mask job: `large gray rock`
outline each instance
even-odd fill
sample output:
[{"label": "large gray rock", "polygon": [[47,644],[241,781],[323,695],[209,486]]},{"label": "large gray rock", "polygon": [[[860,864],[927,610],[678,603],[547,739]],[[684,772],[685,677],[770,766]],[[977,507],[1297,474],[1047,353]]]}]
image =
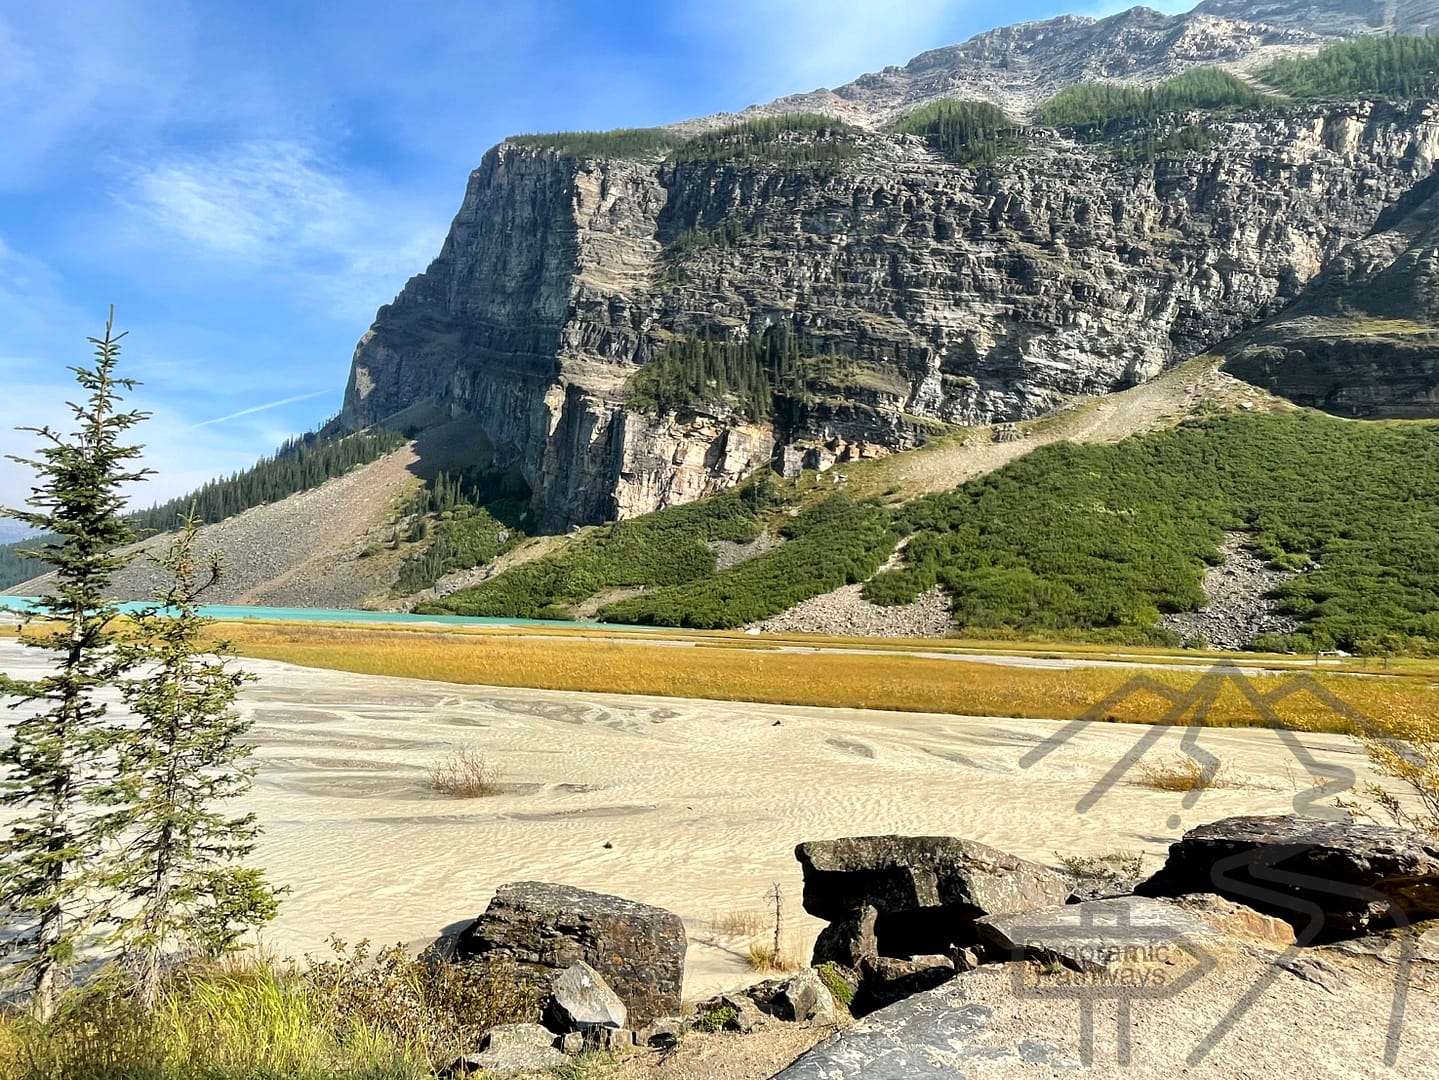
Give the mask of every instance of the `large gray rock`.
[{"label": "large gray rock", "polygon": [[798,1022],[809,1021],[822,1025],[834,1023],[837,1017],[837,1007],[833,996],[813,967],[793,975],[784,982],[774,1000],[781,1018]]},{"label": "large gray rock", "polygon": [[1216,942],[1220,934],[1208,922],[1175,906],[1156,900],[1132,896],[1091,901],[1016,914],[987,916],[976,923],[980,935],[998,958],[1057,962],[1080,972],[1099,972],[1130,965],[1151,963],[1164,964],[1177,960],[1176,951],[1187,952],[1202,963],[1208,960],[1204,945]]},{"label": "large gray rock", "polygon": [[967,1000],[966,988],[958,979],[942,988],[909,997],[880,1010],[817,1045],[775,1076],[774,1080],[963,1080],[971,1066],[987,1066],[998,1071],[1034,1066],[1036,1075],[1049,1075],[1053,1071],[1078,1069],[1081,1061],[1051,1043],[1023,1036],[998,1047],[986,1036],[997,1011],[989,1004]]},{"label": "large gray rock", "polygon": [[595,970],[627,1007],[629,1022],[640,1026],[651,1020],[680,1013],[687,939],[679,916],[660,908],[610,895],[560,885],[537,882],[522,882],[501,886],[484,913],[458,937],[455,947],[457,959],[504,957],[524,967],[562,970],[583,962]]},{"label": "large gray rock", "polygon": [[564,970],[554,981],[547,1010],[547,1017],[553,1029],[560,1032],[581,1031],[600,1027],[616,1029],[626,1028],[627,1010],[623,1002],[593,967],[583,962],[577,962]]},{"label": "large gray rock", "polygon": [[895,1001],[933,988],[953,978],[957,972],[957,963],[949,956],[934,954],[900,958],[882,956],[866,958],[860,965],[860,983],[851,1006],[852,1015],[863,1016]]},{"label": "large gray rock", "polygon": [[1024,911],[1064,903],[1071,891],[1072,879],[1049,868],[977,842],[954,837],[921,837],[884,835],[801,843],[795,851],[803,870],[803,904],[806,912],[831,922],[846,922],[869,906],[877,912],[873,930],[878,955],[897,957],[944,952],[952,945],[968,945],[972,920],[987,914]]},{"label": "large gray rock", "polygon": [[438,1074],[444,1077],[465,1076],[475,1072],[488,1076],[506,1076],[549,1071],[563,1066],[566,1062],[565,1054],[554,1047],[555,1035],[539,1024],[507,1024],[492,1028],[482,1039],[480,1053],[462,1056]]},{"label": "large gray rock", "polygon": [[1301,944],[1354,936],[1366,930],[1439,916],[1439,842],[1416,831],[1288,815],[1284,816],[1228,818],[1192,829],[1171,847],[1165,866],[1135,891],[1162,898],[1202,892],[1212,892],[1293,924]]}]

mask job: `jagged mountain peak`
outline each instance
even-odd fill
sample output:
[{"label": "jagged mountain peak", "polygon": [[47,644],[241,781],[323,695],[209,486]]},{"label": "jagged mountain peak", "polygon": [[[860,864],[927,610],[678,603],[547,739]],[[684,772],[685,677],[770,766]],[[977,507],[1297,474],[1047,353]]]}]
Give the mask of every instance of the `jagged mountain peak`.
[{"label": "jagged mountain peak", "polygon": [[1194,9],[1195,13],[1247,20],[1272,26],[1316,31],[1329,36],[1351,36],[1369,33],[1394,33],[1420,36],[1439,25],[1439,3],[1434,0],[1205,0]]},{"label": "jagged mountain peak", "polygon": [[[1216,0],[1186,13],[1171,16],[1142,5],[1102,18],[1071,15],[995,28],[959,44],[924,51],[906,64],[863,75],[841,87],[791,95],[732,114],[718,114],[678,126],[706,127],[752,117],[797,112],[822,112],[868,128],[881,126],[905,112],[939,98],[954,97],[991,101],[1018,117],[1025,117],[1059,89],[1085,81],[1105,79],[1150,84],[1197,65],[1254,67],[1280,54],[1315,51],[1331,40],[1373,30],[1420,25],[1429,9],[1439,11],[1439,0],[1412,0],[1407,4],[1381,3],[1376,0],[1288,0],[1262,6],[1275,15],[1272,21],[1246,10],[1255,6],[1233,0]],[[1406,9],[1400,17],[1384,14],[1392,8]]]}]

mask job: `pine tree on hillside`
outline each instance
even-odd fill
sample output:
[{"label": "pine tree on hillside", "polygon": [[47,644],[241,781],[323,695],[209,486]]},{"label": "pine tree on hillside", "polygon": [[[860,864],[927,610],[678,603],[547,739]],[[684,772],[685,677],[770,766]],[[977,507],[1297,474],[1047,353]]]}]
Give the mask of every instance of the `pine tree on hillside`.
[{"label": "pine tree on hillside", "polygon": [[117,551],[132,537],[123,513],[122,485],[145,478],[149,471],[132,465],[141,449],[119,440],[147,414],[117,408],[135,381],[116,377],[122,335],[114,332],[113,308],[102,338],[93,338],[95,365],[71,368],[87,398],[70,406],[77,428],[67,436],[48,427],[29,428],[43,443],[36,459],[13,459],[34,469],[39,479],[26,510],[3,509],[4,514],[50,535],[32,556],[54,569],[53,592],[39,601],[32,618],[42,622],[39,631],[22,635],[24,644],[56,653],[52,672],[38,679],[22,682],[0,674],[0,696],[16,698],[11,707],[35,707],[11,727],[11,743],[0,752],[0,802],[16,812],[0,841],[0,943],[31,992],[34,1009],[43,1018],[52,1011],[59,983],[98,912],[89,902],[96,858],[105,845],[105,817],[92,814],[90,805],[102,791],[104,765],[112,763],[118,733],[97,693],[125,675],[132,660],[114,646],[111,625],[119,611],[107,593],[113,574],[129,560]]},{"label": "pine tree on hillside", "polygon": [[230,646],[208,642],[211,620],[198,614],[199,598],[221,576],[218,557],[203,561],[195,551],[201,521],[191,513],[184,518],[175,540],[159,562],[169,579],[156,595],[157,606],[135,616],[133,642],[126,647],[138,673],[122,684],[123,697],[138,721],[119,750],[120,781],[111,796],[121,845],[108,864],[104,884],[119,897],[127,914],[114,939],[138,955],[137,987],[141,1001],[151,1006],[159,997],[165,953],[178,944],[197,946],[210,956],[231,950],[245,930],[270,920],[277,910],[277,895],[259,871],[241,866],[260,832],[253,815],[225,813],[221,805],[249,790],[254,771],[244,737],[252,724],[233,709],[239,686],[252,677],[230,666]]}]

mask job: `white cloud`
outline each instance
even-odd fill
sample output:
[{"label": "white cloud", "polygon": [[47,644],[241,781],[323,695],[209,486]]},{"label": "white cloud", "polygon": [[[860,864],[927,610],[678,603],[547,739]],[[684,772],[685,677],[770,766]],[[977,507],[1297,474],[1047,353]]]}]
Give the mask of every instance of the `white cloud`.
[{"label": "white cloud", "polygon": [[257,273],[284,284],[288,278],[300,292],[346,319],[367,318],[438,251],[448,221],[412,208],[400,196],[386,191],[367,192],[307,144],[296,140],[253,140],[205,154],[179,154],[120,169],[121,185],[114,197],[130,218],[121,232],[127,246],[172,248],[183,262],[209,259],[234,272]]}]

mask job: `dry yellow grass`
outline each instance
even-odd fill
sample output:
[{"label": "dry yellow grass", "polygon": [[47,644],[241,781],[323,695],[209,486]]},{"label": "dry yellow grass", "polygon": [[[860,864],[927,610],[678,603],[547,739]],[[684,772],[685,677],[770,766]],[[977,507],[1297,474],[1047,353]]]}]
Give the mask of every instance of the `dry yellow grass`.
[{"label": "dry yellow grass", "polygon": [[1230,786],[1231,782],[1223,775],[1223,767],[1217,768],[1212,772],[1207,772],[1201,762],[1188,757],[1176,756],[1157,763],[1140,762],[1138,766],[1139,784],[1156,790],[1170,792],[1183,792],[1211,789]]},{"label": "dry yellow grass", "polygon": [[779,973],[791,973],[799,970],[805,966],[794,953],[782,947],[776,952],[772,940],[756,939],[747,944],[746,960],[752,970],[760,974]]},{"label": "dry yellow grass", "polygon": [[716,933],[727,936],[755,937],[764,929],[767,919],[772,918],[763,912],[741,909],[732,909],[722,912],[715,912],[711,917],[711,927]]},{"label": "dry yellow grass", "polygon": [[[763,648],[736,648],[733,641],[662,648],[616,640],[463,634],[240,623],[219,629],[243,655],[353,672],[473,684],[810,705],[1030,718],[1093,719],[1134,723],[1191,722],[1188,714],[1173,715],[1175,699],[1196,690],[1203,671],[1109,667],[1060,670],[1014,667],[901,654],[782,653]],[[1348,726],[1319,694],[1332,694],[1366,718],[1434,713],[1439,700],[1432,678],[1418,673],[1367,678],[1310,671],[1256,676],[1247,682],[1253,693],[1268,696],[1296,686],[1304,688],[1272,703],[1274,715],[1286,725],[1311,730],[1346,731]],[[1225,682],[1206,711],[1211,726],[1263,726],[1267,724],[1239,685]],[[1149,687],[1114,699],[1103,709],[1094,708],[1141,674]]]}]

